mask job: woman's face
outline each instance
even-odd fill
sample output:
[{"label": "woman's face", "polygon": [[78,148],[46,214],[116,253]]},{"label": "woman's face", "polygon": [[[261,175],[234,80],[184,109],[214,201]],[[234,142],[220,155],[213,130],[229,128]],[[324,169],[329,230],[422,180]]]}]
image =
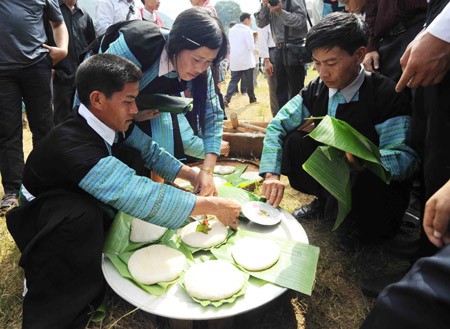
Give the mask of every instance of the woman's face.
[{"label": "woman's face", "polygon": [[213,50],[203,46],[194,50],[184,50],[180,51],[176,57],[175,64],[177,72],[179,76],[182,80],[189,81],[193,79],[202,73],[206,71],[216,57],[220,49]]},{"label": "woman's face", "polygon": [[341,3],[345,5],[345,9],[349,12],[355,14],[361,14],[364,9],[364,8],[366,1],[367,0],[339,0]]}]

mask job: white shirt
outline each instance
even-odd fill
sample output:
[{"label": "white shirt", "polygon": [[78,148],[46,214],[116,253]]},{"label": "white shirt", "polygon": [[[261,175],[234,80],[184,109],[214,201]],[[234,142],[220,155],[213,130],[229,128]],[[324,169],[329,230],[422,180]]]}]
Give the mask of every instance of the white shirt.
[{"label": "white shirt", "polygon": [[109,26],[115,23],[125,20],[129,12],[132,3],[134,7],[134,14],[131,15],[129,19],[142,19],[140,12],[140,8],[143,8],[143,3],[139,0],[134,0],[130,3],[126,0],[99,0],[97,7],[96,14],[96,23],[95,25],[96,35],[99,36],[104,34]]},{"label": "white shirt", "polygon": [[255,44],[252,30],[246,24],[239,23],[232,27],[229,31],[230,53],[230,71],[241,71],[250,69],[255,67],[256,63],[254,58]]},{"label": "white shirt", "polygon": [[446,5],[446,6],[442,11],[433,21],[427,28],[427,31],[434,36],[449,43],[450,43],[450,3]]},{"label": "white shirt", "polygon": [[275,47],[275,44],[273,40],[270,28],[270,25],[267,25],[263,28],[258,28],[258,37],[256,46],[259,52],[260,57],[263,58],[269,58],[269,48]]}]

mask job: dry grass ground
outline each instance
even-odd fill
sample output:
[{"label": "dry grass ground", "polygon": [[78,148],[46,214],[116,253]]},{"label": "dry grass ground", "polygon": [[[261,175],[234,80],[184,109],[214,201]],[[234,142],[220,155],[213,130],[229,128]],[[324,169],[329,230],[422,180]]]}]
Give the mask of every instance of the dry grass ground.
[{"label": "dry grass ground", "polygon": [[[379,249],[365,250],[355,255],[349,255],[342,252],[337,248],[337,238],[331,230],[332,223],[316,220],[303,223],[311,244],[318,246],[321,250],[318,265],[316,283],[311,297],[290,291],[259,310],[237,317],[232,328],[261,329],[277,328],[284,329],[357,329],[373,305],[374,299],[364,297],[357,284],[362,277],[373,276],[393,270],[405,265],[400,260],[386,256]],[[19,253],[6,227],[4,218],[0,218],[0,299],[0,328],[16,329],[21,327],[22,272],[18,265]],[[109,290],[107,300],[107,317],[100,325],[90,325],[90,328],[142,329],[167,328],[167,321],[136,309]],[[256,95],[259,103],[248,105],[248,97],[240,95],[234,96],[227,112],[235,111],[241,119],[257,121],[267,121],[271,119],[268,99],[268,90],[265,80],[260,75]],[[282,205],[286,210],[291,211],[298,207],[311,201],[311,197],[300,193],[288,187]],[[25,152],[28,153],[31,146],[31,138],[29,130],[25,128]],[[206,324],[201,322],[195,324],[195,328],[206,328]],[[314,76],[316,72],[309,72],[309,79]],[[2,192],[0,184],[0,197]]]}]

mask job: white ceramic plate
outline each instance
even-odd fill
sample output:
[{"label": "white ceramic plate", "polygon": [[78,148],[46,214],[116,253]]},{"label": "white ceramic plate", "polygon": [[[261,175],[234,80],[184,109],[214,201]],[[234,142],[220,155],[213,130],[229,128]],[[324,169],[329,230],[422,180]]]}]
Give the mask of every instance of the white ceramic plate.
[{"label": "white ceramic plate", "polygon": [[[250,283],[244,296],[239,297],[235,303],[223,305],[219,307],[203,307],[198,303],[193,301],[185,292],[179,282],[168,290],[166,294],[158,297],[149,294],[135,285],[129,280],[122,277],[107,257],[103,257],[102,268],[106,280],[112,289],[120,296],[131,304],[141,308],[142,310],[153,314],[176,319],[191,320],[203,320],[223,318],[232,316],[252,310],[261,306],[276,298],[288,289],[269,283],[262,286]],[[284,238],[305,243],[309,243],[306,233],[300,224],[292,215],[281,209],[282,220],[279,226],[264,226],[249,222],[241,222],[240,227],[250,231],[266,234],[269,236]]]},{"label": "white ceramic plate", "polygon": [[281,220],[281,212],[277,209],[270,205],[270,204],[257,201],[254,201],[246,203],[242,206],[242,212],[249,220],[262,225],[274,225],[278,224]]}]

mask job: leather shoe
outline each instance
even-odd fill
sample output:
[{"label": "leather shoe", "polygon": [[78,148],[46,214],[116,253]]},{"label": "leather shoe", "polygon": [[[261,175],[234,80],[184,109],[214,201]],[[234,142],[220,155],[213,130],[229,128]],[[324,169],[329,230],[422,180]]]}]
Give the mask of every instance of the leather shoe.
[{"label": "leather shoe", "polygon": [[323,206],[319,200],[320,199],[316,199],[309,204],[297,209],[292,212],[292,216],[298,220],[305,220],[318,219],[323,217]]},{"label": "leather shoe", "polygon": [[387,274],[380,277],[369,279],[365,279],[361,280],[360,288],[364,295],[370,297],[377,298],[378,296],[384,288],[391,284],[400,281],[408,271],[402,271],[397,273]]}]

